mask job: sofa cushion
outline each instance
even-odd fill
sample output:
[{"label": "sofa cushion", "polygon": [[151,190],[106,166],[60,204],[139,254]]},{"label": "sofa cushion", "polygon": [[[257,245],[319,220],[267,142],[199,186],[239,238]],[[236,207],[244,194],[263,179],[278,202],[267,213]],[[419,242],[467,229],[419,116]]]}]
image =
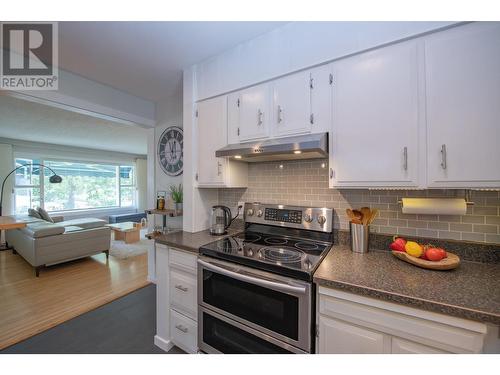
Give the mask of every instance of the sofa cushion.
[{"label": "sofa cushion", "polygon": [[88,229],[102,227],[106,224],[106,221],[100,219],[94,218],[82,218],[78,219],[75,219],[62,221],[56,224],[64,227],[69,226],[77,226],[84,229]]},{"label": "sofa cushion", "polygon": [[54,222],[52,218],[50,216],[46,210],[40,207],[37,208],[38,212],[42,219],[48,222],[52,223]]},{"label": "sofa cushion", "polygon": [[36,218],[41,219],[41,216],[37,210],[30,208],[28,210],[28,216]]},{"label": "sofa cushion", "polygon": [[51,223],[45,222],[37,222],[29,224],[24,228],[19,229],[24,233],[31,237],[36,238],[46,237],[51,236],[63,234],[66,229],[62,226]]},{"label": "sofa cushion", "polygon": [[65,232],[63,233],[69,233],[74,232],[86,230],[84,228],[77,226],[65,226]]}]

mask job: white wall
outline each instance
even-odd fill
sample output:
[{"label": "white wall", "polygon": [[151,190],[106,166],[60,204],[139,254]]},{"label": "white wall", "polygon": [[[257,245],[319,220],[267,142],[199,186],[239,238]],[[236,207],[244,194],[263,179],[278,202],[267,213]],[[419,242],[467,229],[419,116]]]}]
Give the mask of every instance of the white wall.
[{"label": "white wall", "polygon": [[196,189],[195,184],[195,172],[197,168],[197,140],[194,113],[195,103],[200,100],[219,95],[297,71],[397,41],[452,26],[454,22],[292,22],[237,46],[208,60],[185,69],[183,76],[183,114],[185,145],[184,161],[185,161],[184,185],[185,191],[184,216],[184,230],[193,232],[208,228],[208,215],[210,206],[217,202],[217,189]]},{"label": "white wall", "polygon": [[[0,143],[0,187],[4,179],[7,175],[13,168],[13,152],[12,145],[3,143]],[[12,174],[6,182],[4,191],[3,202],[3,208],[2,215],[8,215],[12,214],[12,209],[13,205],[12,198],[12,192],[14,177]]]},{"label": "white wall", "polygon": [[138,212],[143,212],[148,208],[147,193],[147,159],[135,159],[136,167],[136,176],[137,198],[137,208]]},{"label": "white wall", "polygon": [[452,25],[454,22],[292,22],[237,46],[204,62],[197,64],[195,68],[197,95],[197,100],[203,99],[248,86],[286,74],[378,46]]},{"label": "white wall", "polygon": [[[160,136],[166,128],[173,126],[183,128],[182,107],[182,88],[179,87],[176,94],[171,97],[163,103],[157,104],[157,113],[156,115],[158,120],[157,125],[154,130],[154,171],[155,177],[154,200],[153,205],[155,202],[157,191],[169,191],[169,187],[183,182],[183,175],[175,176],[169,176],[162,170],[158,161],[157,151],[157,147]],[[182,217],[177,218],[168,218],[167,225],[173,228],[182,228]],[[160,226],[162,218],[158,215],[154,221]]]}]

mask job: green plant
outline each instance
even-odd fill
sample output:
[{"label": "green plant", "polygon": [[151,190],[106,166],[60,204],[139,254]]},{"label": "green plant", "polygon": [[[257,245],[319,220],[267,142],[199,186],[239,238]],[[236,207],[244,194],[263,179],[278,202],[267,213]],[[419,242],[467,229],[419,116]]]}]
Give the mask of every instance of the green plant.
[{"label": "green plant", "polygon": [[183,201],[183,189],[182,184],[177,185],[179,186],[173,185],[170,186],[170,191],[171,197],[174,203],[182,203]]}]

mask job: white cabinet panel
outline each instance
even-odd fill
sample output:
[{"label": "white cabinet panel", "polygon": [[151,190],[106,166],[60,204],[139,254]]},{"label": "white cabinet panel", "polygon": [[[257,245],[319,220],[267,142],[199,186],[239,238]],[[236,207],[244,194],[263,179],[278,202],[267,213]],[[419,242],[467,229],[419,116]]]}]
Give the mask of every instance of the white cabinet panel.
[{"label": "white cabinet panel", "polygon": [[241,142],[254,139],[266,138],[269,136],[270,122],[270,89],[268,84],[262,84],[240,91],[239,123],[240,127],[240,134],[239,138]]},{"label": "white cabinet panel", "polygon": [[228,129],[227,114],[227,96],[223,96],[199,102],[197,106],[198,114],[198,187],[246,187],[248,182],[247,172],[248,168],[247,164],[224,158],[215,156],[215,151],[227,145],[227,133]]},{"label": "white cabinet panel", "polygon": [[172,336],[172,342],[180,348],[189,353],[196,353],[198,349],[197,338],[197,322],[184,316],[180,314],[174,310],[170,310],[170,329]]},{"label": "white cabinet panel", "polygon": [[432,35],[425,41],[427,123],[428,127],[428,182],[431,187],[500,187],[500,61],[500,23],[474,23]]},{"label": "white cabinet panel", "polygon": [[240,96],[239,92],[228,94],[227,101],[227,111],[228,133],[228,144],[236,144],[240,142],[239,137],[240,128],[239,121],[239,106]]},{"label": "white cabinet panel", "polygon": [[310,75],[312,80],[311,99],[311,110],[312,116],[311,132],[314,133],[327,132],[331,131],[332,125],[332,101],[333,81],[332,64],[327,64],[315,68],[310,71]]},{"label": "white cabinet panel", "polygon": [[223,96],[204,101],[198,103],[198,156],[198,184],[203,185],[224,185],[222,170],[224,159],[215,157],[215,151],[220,148],[224,147],[227,143],[227,97]]},{"label": "white cabinet panel", "polygon": [[330,138],[330,163],[331,169],[330,187],[371,187],[382,186],[415,187],[419,185],[418,177],[419,127],[419,89],[418,50],[416,41],[409,41],[352,57],[333,63],[333,126]]},{"label": "white cabinet panel", "polygon": [[274,81],[273,86],[273,127],[272,132],[275,137],[281,137],[291,135],[309,133],[311,130],[311,115],[310,100],[311,88],[310,75],[309,71],[303,71]]},{"label": "white cabinet panel", "polygon": [[320,315],[319,320],[319,354],[380,354],[384,353],[384,335],[378,332],[370,330]]},{"label": "white cabinet panel", "polygon": [[410,341],[399,338],[393,337],[391,341],[391,353],[394,354],[450,354],[448,352],[435,348]]}]

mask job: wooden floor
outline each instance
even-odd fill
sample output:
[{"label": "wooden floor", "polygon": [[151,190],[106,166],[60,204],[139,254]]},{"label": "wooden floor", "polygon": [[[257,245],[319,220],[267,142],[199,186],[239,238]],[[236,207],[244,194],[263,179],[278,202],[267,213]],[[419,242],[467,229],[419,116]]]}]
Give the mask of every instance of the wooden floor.
[{"label": "wooden floor", "polygon": [[102,305],[149,284],[147,280],[147,253],[121,261],[111,256],[108,262],[104,254],[42,269],[39,278],[35,277],[32,267],[20,256],[12,254],[12,250],[0,251],[0,350]]}]

